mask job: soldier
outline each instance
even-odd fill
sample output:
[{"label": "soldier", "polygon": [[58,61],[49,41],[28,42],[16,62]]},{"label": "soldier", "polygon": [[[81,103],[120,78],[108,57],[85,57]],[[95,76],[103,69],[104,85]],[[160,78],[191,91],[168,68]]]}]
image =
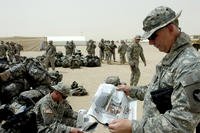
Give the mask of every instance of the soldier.
[{"label": "soldier", "polygon": [[71,55],[75,53],[75,49],[76,47],[73,41],[69,41],[71,42],[67,41],[65,46],[66,56],[68,57],[73,56]]},{"label": "soldier", "polygon": [[66,99],[70,92],[70,87],[62,84],[60,81],[57,85],[53,86],[52,85],[53,90],[52,92],[48,94],[37,102],[34,110],[36,114],[36,116],[38,127],[38,132],[42,132],[47,133],[51,132],[54,133],[83,133],[83,132],[76,128],[73,128],[76,126],[77,118],[77,112],[73,111],[73,110]]},{"label": "soldier", "polygon": [[111,52],[113,57],[113,61],[116,62],[116,59],[115,50],[117,47],[117,46],[112,39],[110,46],[111,50]]},{"label": "soldier", "polygon": [[156,73],[154,77],[150,83],[146,86],[135,87],[131,87],[124,85],[119,86],[118,90],[123,90],[125,93],[133,98],[136,98],[140,100],[144,100],[143,112],[143,116],[140,121],[134,120],[131,121],[126,119],[115,120],[109,124],[110,132],[115,133],[185,133],[193,133],[197,125],[200,121],[200,56],[198,52],[192,47],[189,35],[188,35],[181,31],[178,24],[178,18],[181,13],[180,11],[177,15],[171,8],[161,6],[156,8],[144,19],[143,24],[143,29],[145,32],[143,36],[144,39],[148,39],[150,45],[153,45],[159,49],[159,51],[167,53],[161,61],[156,67]]},{"label": "soldier", "polygon": [[105,56],[107,63],[107,64],[111,64],[112,50],[110,46],[110,41],[108,40],[106,41],[105,42],[105,47],[104,52],[105,50],[105,55],[106,57]]},{"label": "soldier", "polygon": [[121,42],[119,43],[121,43],[119,47],[118,46],[118,51],[120,58],[120,64],[125,64],[126,62],[126,57],[125,56],[128,46],[122,39]]},{"label": "soldier", "polygon": [[49,62],[51,65],[52,70],[55,70],[55,62],[56,48],[53,44],[53,41],[49,41],[49,44],[46,49],[46,53],[45,64],[46,69],[48,70],[49,66]]},{"label": "soldier", "polygon": [[73,43],[73,39],[70,43],[72,47],[72,51],[73,55],[75,52],[76,46],[74,42]]},{"label": "soldier", "polygon": [[23,46],[21,44],[17,43],[15,44],[16,54],[16,55],[20,56],[20,52],[23,50]]},{"label": "soldier", "polygon": [[8,57],[10,64],[15,63],[16,63],[16,57],[15,59],[16,50],[14,45],[16,44],[13,42],[8,43],[10,42],[6,42],[6,43],[8,47]]},{"label": "soldier", "polygon": [[143,49],[139,43],[141,38],[139,35],[136,35],[134,39],[133,43],[132,43],[129,45],[127,53],[129,65],[130,65],[131,71],[130,85],[133,86],[131,85],[137,86],[140,76],[139,63],[139,58],[140,56],[142,60],[145,66],[146,66],[146,61],[143,53]]},{"label": "soldier", "polygon": [[0,48],[0,63],[8,64],[6,53],[8,49],[8,48],[4,43],[4,41],[1,41]]},{"label": "soldier", "polygon": [[100,39],[102,40],[100,41],[98,46],[99,48],[99,56],[101,61],[101,63],[104,58],[104,54],[105,44],[104,39]]},{"label": "soldier", "polygon": [[64,45],[65,49],[66,56],[70,57],[71,55],[72,57],[73,49],[71,43],[68,41],[67,40],[65,47]]},{"label": "soldier", "polygon": [[90,40],[87,42],[86,52],[87,50],[88,55],[95,56],[95,51],[96,47],[95,42],[96,41]]}]

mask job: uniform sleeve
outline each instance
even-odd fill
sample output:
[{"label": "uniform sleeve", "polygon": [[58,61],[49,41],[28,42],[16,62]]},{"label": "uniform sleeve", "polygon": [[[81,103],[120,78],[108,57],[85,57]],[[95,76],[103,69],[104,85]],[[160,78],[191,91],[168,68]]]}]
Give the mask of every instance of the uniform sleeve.
[{"label": "uniform sleeve", "polygon": [[60,124],[62,123],[54,122],[56,123],[52,123],[49,127],[50,128],[52,133],[70,133],[71,129],[71,127],[64,125],[66,124]]},{"label": "uniform sleeve", "polygon": [[39,112],[40,110],[43,121],[45,125],[49,125],[49,124],[53,123],[54,119],[54,115],[53,112],[49,106],[50,105],[43,103],[45,104],[41,104]]},{"label": "uniform sleeve", "polygon": [[136,98],[141,101],[145,100],[144,99],[145,94],[148,87],[149,86],[141,86],[137,87],[133,87],[131,88],[130,97],[132,98]]},{"label": "uniform sleeve", "polygon": [[[170,132],[177,133],[191,133],[195,132],[193,131],[196,127],[200,120],[200,113],[199,109],[200,107],[199,103],[195,102],[194,94],[195,90],[199,91],[200,85],[200,76],[194,76],[200,74],[198,71],[188,72],[188,70],[194,69],[198,66],[193,65],[195,66],[189,66],[185,67],[176,74],[179,76],[175,76],[175,81],[177,81],[178,82],[174,85],[174,89],[171,97],[172,109],[167,111],[163,114],[159,114],[155,116],[146,119],[142,119],[142,121],[132,121],[132,132],[143,133],[151,131],[151,133],[162,133],[166,132],[166,133]],[[192,76],[194,80],[190,81]],[[198,93],[197,97],[200,94]]]},{"label": "uniform sleeve", "polygon": [[145,63],[146,65],[146,61],[144,55],[143,50],[142,48],[142,53],[141,51],[140,56],[144,64]]},{"label": "uniform sleeve", "polygon": [[75,111],[73,111],[72,107],[71,107],[67,101],[66,100],[65,106],[65,110],[64,115],[65,117],[77,119],[78,115],[79,114]]}]

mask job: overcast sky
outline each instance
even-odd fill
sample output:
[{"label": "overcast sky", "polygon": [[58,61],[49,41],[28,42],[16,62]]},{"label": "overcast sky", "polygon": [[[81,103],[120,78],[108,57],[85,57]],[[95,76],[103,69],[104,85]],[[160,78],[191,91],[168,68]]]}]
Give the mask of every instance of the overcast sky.
[{"label": "overcast sky", "polygon": [[122,39],[130,38],[137,34],[143,34],[142,25],[142,21],[150,11],[156,7],[161,5],[170,7],[177,12],[182,10],[182,14],[179,19],[180,21],[180,26],[185,33],[192,34],[200,34],[200,0],[0,0],[0,37],[11,36],[78,36],[82,35],[86,37],[86,39],[91,39],[100,40],[100,38],[111,39],[115,40]]}]

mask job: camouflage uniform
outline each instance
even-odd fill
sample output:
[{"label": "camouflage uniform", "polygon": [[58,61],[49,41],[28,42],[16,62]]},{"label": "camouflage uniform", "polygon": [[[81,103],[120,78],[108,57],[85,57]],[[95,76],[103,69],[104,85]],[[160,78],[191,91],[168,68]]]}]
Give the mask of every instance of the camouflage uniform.
[{"label": "camouflage uniform", "polygon": [[104,54],[105,44],[104,39],[101,39],[101,43],[100,41],[98,46],[99,48],[99,55],[101,62],[104,58]]},{"label": "camouflage uniform", "polygon": [[56,47],[54,46],[52,41],[49,41],[49,44],[46,49],[46,52],[45,65],[48,71],[49,63],[50,63],[53,71],[54,69],[55,71],[55,59],[56,51]]},{"label": "camouflage uniform", "polygon": [[70,41],[67,41],[65,47],[64,45],[65,49],[66,56],[71,56],[72,54],[72,48],[69,42]]},{"label": "camouflage uniform", "polygon": [[73,42],[68,42],[67,40],[65,47],[65,52],[66,50],[65,54],[66,52],[66,56],[69,56],[67,57],[72,56],[73,53],[75,53],[75,46]]},{"label": "camouflage uniform", "polygon": [[118,47],[118,51],[120,58],[120,64],[125,64],[126,62],[126,57],[125,56],[128,46],[124,41],[121,41],[121,45]]},{"label": "camouflage uniform", "polygon": [[[189,36],[182,32],[181,33],[172,46],[170,51],[162,60],[156,67],[156,73],[154,77],[148,86],[135,87],[131,91],[130,97],[135,97],[140,100],[144,100],[144,108],[143,117],[141,121],[132,120],[132,132],[143,133],[194,133],[194,129],[200,121],[200,84],[200,72],[200,56],[198,52],[192,47]],[[165,89],[173,87],[173,91],[171,95],[170,100],[172,105],[171,109],[162,114],[158,110],[152,99],[151,92],[163,88]],[[169,8],[163,7],[159,7],[152,11],[146,18],[151,19],[148,25],[155,27],[157,27],[151,20],[158,20],[160,15],[162,16],[167,15],[166,18],[160,18],[161,20],[166,21],[165,19],[170,16],[171,16],[170,20],[174,20],[180,14],[176,15],[174,11]],[[149,30],[145,29],[146,32],[144,36],[148,38],[157,30],[152,31],[153,27]],[[158,29],[163,27],[159,27]],[[148,22],[148,20],[145,21]],[[163,22],[160,23],[163,24]]]},{"label": "camouflage uniform", "polygon": [[113,58],[114,63],[116,60],[115,50],[117,47],[113,40],[112,40],[110,45],[111,51]]},{"label": "camouflage uniform", "polygon": [[8,47],[3,43],[5,42],[1,41],[0,50],[0,57],[1,63],[6,63],[7,65],[7,58],[6,53],[8,49]]},{"label": "camouflage uniform", "polygon": [[141,58],[145,65],[146,65],[146,61],[143,53],[143,49],[139,43],[131,43],[133,44],[129,45],[127,52],[128,60],[131,70],[131,72],[130,85],[133,86],[131,85],[137,86],[140,76],[139,63],[139,57],[141,57]]},{"label": "camouflage uniform", "polygon": [[86,51],[88,52],[88,56],[89,55],[95,56],[95,52],[96,46],[94,41],[93,40],[89,40],[87,44]]},{"label": "camouflage uniform", "polygon": [[8,47],[8,57],[11,64],[14,63],[16,63],[15,54],[16,54],[16,50],[14,45],[15,43],[14,42],[8,43],[7,41]]},{"label": "camouflage uniform", "polygon": [[[66,99],[64,99],[58,103],[53,100],[50,94],[47,94],[47,95],[38,101],[36,105],[34,110],[37,116],[37,118],[38,132],[51,133],[64,133],[62,132],[69,133],[71,128],[76,126],[77,112],[74,112]],[[55,88],[55,90],[56,90],[63,94],[62,88]],[[69,93],[69,89],[68,91],[67,93]],[[55,86],[59,86],[59,83],[58,85]],[[66,88],[68,89],[70,88]]]},{"label": "camouflage uniform", "polygon": [[15,44],[16,54],[16,55],[20,56],[20,52],[23,50],[23,46],[20,44]]},{"label": "camouflage uniform", "polygon": [[106,41],[105,43],[105,47],[104,52],[105,50],[105,54],[106,58],[105,56],[107,63],[107,64],[111,64],[111,60],[112,52],[111,53],[112,50],[110,46],[110,41]]}]

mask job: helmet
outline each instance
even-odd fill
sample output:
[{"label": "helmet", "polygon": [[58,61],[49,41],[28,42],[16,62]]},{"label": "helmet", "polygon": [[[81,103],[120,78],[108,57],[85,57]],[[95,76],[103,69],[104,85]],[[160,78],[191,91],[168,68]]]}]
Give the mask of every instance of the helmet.
[{"label": "helmet", "polygon": [[149,15],[144,19],[143,24],[143,29],[145,32],[143,36],[144,39],[146,39],[150,37],[154,32],[163,27],[164,27],[172,22],[177,19],[181,14],[181,10],[177,15],[171,8],[167,7],[161,6],[156,8],[152,11],[151,11]]}]

